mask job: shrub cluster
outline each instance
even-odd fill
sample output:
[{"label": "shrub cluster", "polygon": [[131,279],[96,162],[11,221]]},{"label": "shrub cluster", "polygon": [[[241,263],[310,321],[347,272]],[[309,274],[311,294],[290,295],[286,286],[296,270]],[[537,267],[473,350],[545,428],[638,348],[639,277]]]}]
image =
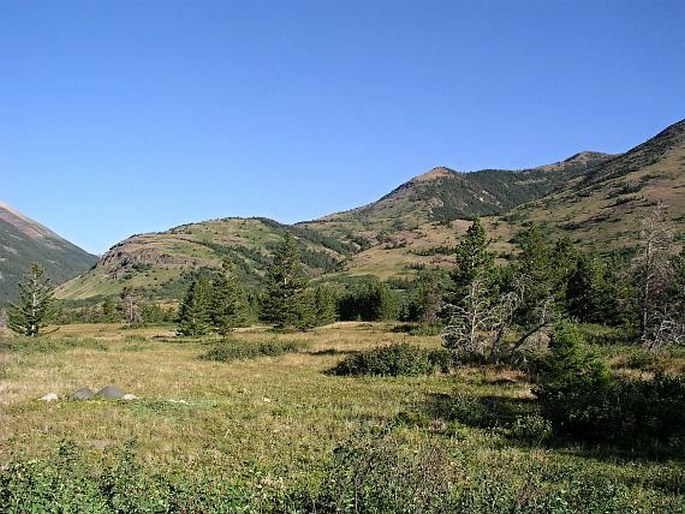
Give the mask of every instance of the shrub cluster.
[{"label": "shrub cluster", "polygon": [[252,359],[265,356],[273,357],[282,355],[287,353],[296,352],[304,347],[304,343],[291,341],[281,342],[274,340],[256,343],[240,341],[231,338],[227,338],[217,343],[208,351],[201,356],[202,359],[223,362],[229,362],[234,360],[247,359]]},{"label": "shrub cluster", "polygon": [[609,443],[618,447],[669,452],[679,446],[685,436],[685,378],[658,373],[650,380],[614,380],[609,374],[606,364],[586,347],[576,326],[570,323],[563,323],[555,329],[550,342],[551,354],[543,365],[539,385],[536,390],[542,415],[550,422],[556,434],[590,441]]},{"label": "shrub cluster", "polygon": [[406,343],[394,343],[389,345],[377,347],[367,350],[357,352],[344,359],[330,371],[331,374],[345,376],[371,375],[380,376],[416,376],[430,374],[436,370],[446,371],[452,366],[453,362],[451,353],[445,350],[430,350]]}]

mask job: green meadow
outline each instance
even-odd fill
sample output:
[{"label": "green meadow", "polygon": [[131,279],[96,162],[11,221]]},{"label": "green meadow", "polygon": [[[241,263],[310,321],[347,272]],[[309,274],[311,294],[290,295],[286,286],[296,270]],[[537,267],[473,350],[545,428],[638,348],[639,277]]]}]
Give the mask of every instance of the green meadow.
[{"label": "green meadow", "polygon": [[[355,351],[404,342],[426,349],[440,349],[440,336],[411,336],[389,323],[337,323],[306,332],[277,333],[261,327],[236,331],[236,345],[266,347],[272,355],[246,351],[222,362],[205,358],[218,339],[175,337],[170,327],[123,329],[116,325],[67,325],[51,335],[27,340],[4,331],[0,351],[0,503],[2,512],[601,512],[685,512],[685,467],[681,458],[552,439],[544,420],[537,413],[529,375],[524,368],[460,366],[423,376],[336,376],[329,371]],[[652,369],[628,351],[605,350],[614,374],[644,376]],[[83,386],[95,390],[110,384],[136,396],[137,400],[71,400],[69,395]],[[664,358],[664,365],[681,372],[685,356],[676,352]],[[52,402],[38,400],[51,391],[60,398]]]}]

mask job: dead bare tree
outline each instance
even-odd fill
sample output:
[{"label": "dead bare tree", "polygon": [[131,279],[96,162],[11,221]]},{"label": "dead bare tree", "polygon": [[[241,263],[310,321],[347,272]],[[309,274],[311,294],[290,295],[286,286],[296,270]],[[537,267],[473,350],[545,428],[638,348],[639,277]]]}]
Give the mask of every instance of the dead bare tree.
[{"label": "dead bare tree", "polygon": [[654,350],[672,343],[682,337],[682,318],[673,310],[679,308],[673,302],[668,290],[676,277],[676,270],[674,265],[675,251],[674,237],[665,222],[666,205],[660,202],[655,208],[643,221],[637,254],[632,262],[632,269],[638,291],[638,298],[640,341],[648,350]]}]

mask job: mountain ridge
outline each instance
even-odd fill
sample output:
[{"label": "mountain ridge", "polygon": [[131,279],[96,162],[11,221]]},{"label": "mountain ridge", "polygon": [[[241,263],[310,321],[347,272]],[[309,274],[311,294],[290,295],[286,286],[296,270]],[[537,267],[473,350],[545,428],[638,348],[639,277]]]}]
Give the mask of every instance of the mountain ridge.
[{"label": "mountain ridge", "polygon": [[126,286],[147,288],[154,296],[178,295],[184,275],[198,267],[218,267],[223,257],[233,258],[247,280],[258,285],[269,263],[269,253],[287,229],[293,231],[308,272],[313,277],[343,272],[349,274],[374,274],[381,278],[410,277],[423,267],[451,265],[452,257],[448,250],[458,243],[473,217],[481,217],[492,240],[494,252],[510,253],[515,235],[533,221],[553,233],[568,235],[581,244],[594,244],[604,249],[623,248],[635,243],[639,229],[639,220],[660,197],[674,204],[669,220],[681,233],[685,214],[685,121],[681,121],[622,154],[607,154],[591,151],[579,152],[561,161],[523,170],[486,169],[473,172],[459,172],[444,166],[437,166],[407,181],[372,203],[289,226],[264,218],[226,218],[184,225],[159,233],[133,236],[112,247],[93,270],[61,287],[58,292],[61,297],[75,299],[115,294]]}]

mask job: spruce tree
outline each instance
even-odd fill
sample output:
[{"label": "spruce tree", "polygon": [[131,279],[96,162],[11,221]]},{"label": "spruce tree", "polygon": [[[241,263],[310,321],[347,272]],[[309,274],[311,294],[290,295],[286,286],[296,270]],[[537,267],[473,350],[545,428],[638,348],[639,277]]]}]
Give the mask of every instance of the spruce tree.
[{"label": "spruce tree", "polygon": [[192,336],[205,335],[210,331],[211,326],[210,307],[211,293],[209,280],[204,277],[200,277],[192,282],[179,308],[178,327],[178,335]]},{"label": "spruce tree", "polygon": [[221,273],[212,282],[209,312],[213,329],[221,335],[227,335],[233,329],[245,323],[246,319],[247,300],[239,279],[236,273],[233,263],[228,259],[223,260]]},{"label": "spruce tree", "polygon": [[336,303],[336,290],[330,284],[318,284],[314,290],[314,298],[313,300],[314,310],[316,317],[316,325],[321,326],[335,322],[337,316]]},{"label": "spruce tree", "polygon": [[20,300],[18,304],[10,304],[8,311],[8,327],[18,333],[31,337],[38,336],[41,330],[45,325],[49,316],[53,299],[50,285],[43,268],[39,263],[34,262],[25,276],[24,282],[20,283]]},{"label": "spruce tree", "polygon": [[566,245],[553,247],[548,241],[539,227],[534,225],[522,234],[518,259],[514,267],[513,282],[512,287],[516,292],[518,299],[515,315],[516,321],[522,330],[522,334],[516,346],[523,346],[528,339],[551,326],[558,317],[559,305],[558,300],[563,297],[566,287],[563,281],[570,273],[565,267],[573,260],[561,250],[570,251]]},{"label": "spruce tree", "polygon": [[479,219],[476,219],[468,230],[465,237],[458,246],[455,253],[457,265],[451,274],[452,286],[446,300],[446,311],[449,316],[447,328],[443,336],[444,347],[461,351],[470,356],[484,356],[486,352],[492,354],[492,348],[486,348],[493,341],[487,336],[492,335],[495,328],[497,306],[493,289],[494,269],[494,255],[488,251],[489,242]]},{"label": "spruce tree", "polygon": [[292,235],[288,231],[284,238],[274,252],[272,264],[267,273],[267,281],[266,292],[262,309],[262,318],[267,322],[272,324],[277,328],[302,328],[306,320],[304,292],[308,283],[302,268],[299,252]]},{"label": "spruce tree", "polygon": [[492,269],[494,265],[494,254],[488,251],[489,241],[479,218],[476,218],[468,229],[464,239],[460,242],[455,251],[455,258],[458,266],[452,271],[451,276],[453,283],[453,290],[457,297],[462,296],[466,293],[471,283],[476,279],[481,278],[488,274]]}]

